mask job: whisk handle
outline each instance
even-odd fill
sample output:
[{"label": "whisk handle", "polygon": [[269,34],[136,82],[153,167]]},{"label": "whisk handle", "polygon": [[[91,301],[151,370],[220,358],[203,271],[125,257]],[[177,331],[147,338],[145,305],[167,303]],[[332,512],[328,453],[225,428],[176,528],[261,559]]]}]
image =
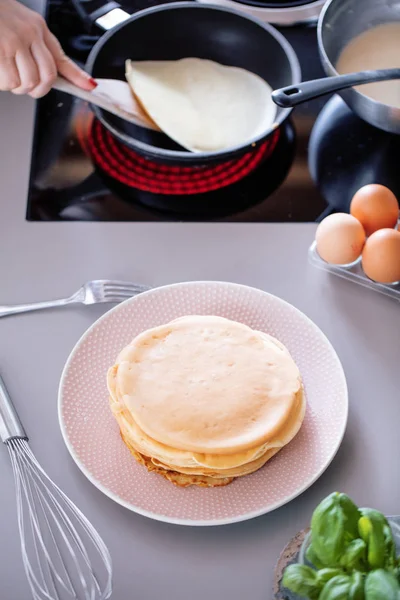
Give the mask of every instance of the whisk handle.
[{"label": "whisk handle", "polygon": [[13,438],[19,438],[28,439],[25,431],[18,416],[3,380],[0,375],[0,438],[4,443]]}]

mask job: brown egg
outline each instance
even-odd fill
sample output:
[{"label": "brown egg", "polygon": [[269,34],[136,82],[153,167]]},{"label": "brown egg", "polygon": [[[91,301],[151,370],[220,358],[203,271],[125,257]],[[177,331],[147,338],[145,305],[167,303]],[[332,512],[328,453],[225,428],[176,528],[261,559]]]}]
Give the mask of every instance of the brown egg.
[{"label": "brown egg", "polygon": [[316,234],[316,243],[318,253],[322,259],[331,264],[344,265],[354,262],[361,254],[366,238],[364,230],[359,221],[354,217],[346,213],[338,213],[327,216],[319,225]]},{"label": "brown egg", "polygon": [[400,231],[393,229],[381,229],[371,235],[366,241],[362,255],[362,266],[365,274],[371,279],[380,283],[394,283],[400,281]]},{"label": "brown egg", "polygon": [[383,185],[377,184],[370,184],[359,189],[354,196],[350,205],[350,213],[360,221],[363,226],[367,236],[380,229],[385,228],[394,228],[397,222],[399,215],[399,207],[397,199],[393,192]]}]

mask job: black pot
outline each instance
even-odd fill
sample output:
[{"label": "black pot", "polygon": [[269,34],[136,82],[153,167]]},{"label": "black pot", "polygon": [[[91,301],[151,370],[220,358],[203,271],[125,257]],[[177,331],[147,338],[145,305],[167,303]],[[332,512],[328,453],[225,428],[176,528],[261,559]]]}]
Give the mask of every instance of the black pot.
[{"label": "black pot", "polygon": [[[112,78],[124,80],[125,60],[174,60],[186,57],[196,57],[213,60],[226,65],[241,67],[253,72],[265,79],[274,89],[297,83],[301,80],[300,68],[295,52],[283,36],[272,27],[235,10],[195,3],[179,2],[159,6],[138,12],[104,34],[92,49],[87,62],[87,70],[96,78]],[[135,126],[97,107],[93,107],[93,111],[107,129],[117,138],[143,156],[165,163],[195,165],[223,162],[244,154],[263,142],[289,117],[290,109],[278,108],[274,125],[256,138],[245,144],[222,151],[204,153],[192,153],[182,148],[163,134]]]}]

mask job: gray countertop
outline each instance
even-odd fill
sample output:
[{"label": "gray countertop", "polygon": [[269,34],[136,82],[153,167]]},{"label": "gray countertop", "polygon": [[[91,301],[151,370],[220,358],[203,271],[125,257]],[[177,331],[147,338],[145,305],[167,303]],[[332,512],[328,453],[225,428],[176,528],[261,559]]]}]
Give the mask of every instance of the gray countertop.
[{"label": "gray countertop", "polygon": [[[0,303],[25,302],[67,295],[85,281],[95,278],[126,279],[152,285],[188,280],[227,280],[255,286],[284,298],[306,313],[328,336],[342,360],[348,381],[350,396],[349,424],[342,446],[327,472],[303,495],[275,512],[249,522],[216,528],[191,528],[154,522],[117,505],[92,486],[76,467],[63,444],[57,420],[57,391],[60,374],[69,352],[82,333],[105,309],[92,306],[17,316],[0,320],[0,369],[31,440],[32,447],[42,465],[93,522],[109,546],[114,564],[114,600],[156,600],[160,597],[177,600],[219,600],[223,598],[261,600],[270,599],[274,565],[283,545],[306,524],[318,499],[335,489],[347,492],[360,504],[374,506],[389,514],[400,513],[400,476],[395,462],[400,453],[400,403],[399,384],[400,307],[396,301],[327,274],[308,265],[307,253],[316,225],[244,224],[45,223],[27,223],[25,216],[34,103],[30,99],[0,94],[1,195],[0,202]],[[1,542],[0,595],[2,600],[28,600],[29,594],[21,562],[15,510],[13,480],[7,451],[0,451],[0,538]]]}]

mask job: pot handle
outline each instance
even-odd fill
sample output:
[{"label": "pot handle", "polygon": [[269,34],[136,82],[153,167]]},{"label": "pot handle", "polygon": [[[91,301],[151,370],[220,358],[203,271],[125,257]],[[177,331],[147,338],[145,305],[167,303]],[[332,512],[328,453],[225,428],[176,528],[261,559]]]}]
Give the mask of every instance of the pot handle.
[{"label": "pot handle", "polygon": [[272,99],[278,106],[286,108],[291,108],[310,100],[357,85],[387,80],[400,79],[400,69],[385,69],[370,71],[365,71],[335,76],[312,80],[289,86],[276,90],[272,94]]},{"label": "pot handle", "polygon": [[131,15],[117,2],[113,0],[106,2],[103,0],[71,0],[78,14],[88,27],[95,25],[106,31],[127,20]]}]

